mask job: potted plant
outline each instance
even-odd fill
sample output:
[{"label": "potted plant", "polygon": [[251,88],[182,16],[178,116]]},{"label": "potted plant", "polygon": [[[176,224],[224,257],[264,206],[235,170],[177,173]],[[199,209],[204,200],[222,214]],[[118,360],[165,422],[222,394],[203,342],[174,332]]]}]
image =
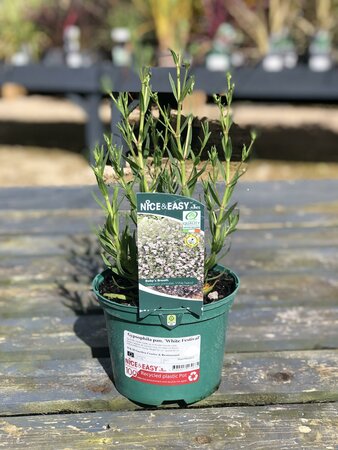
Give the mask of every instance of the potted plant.
[{"label": "potted plant", "polygon": [[297,49],[293,37],[293,30],[301,14],[301,2],[286,0],[272,0],[268,2],[252,2],[251,6],[246,2],[242,0],[226,0],[226,4],[228,11],[234,18],[238,26],[255,44],[256,49],[252,52],[252,57],[256,52],[256,58],[262,59],[262,63],[263,69],[269,72],[277,72],[287,68],[293,68],[296,66],[298,59]]},{"label": "potted plant", "polygon": [[[189,74],[189,65],[183,64],[181,56],[172,52],[176,70],[176,81],[169,75],[173,94],[177,103],[175,118],[159,101],[157,93],[151,90],[151,69],[142,69],[138,126],[130,120],[131,109],[128,105],[128,93],[123,93],[113,99],[122,115],[120,129],[128,149],[128,155],[107,138],[107,149],[96,148],[94,171],[102,198],[97,198],[105,213],[105,223],[97,232],[106,269],[93,280],[93,290],[105,313],[114,380],[117,390],[129,399],[142,404],[158,405],[164,402],[182,402],[189,404],[204,398],[216,390],[220,382],[228,313],[240,284],[236,274],[218,263],[228,250],[228,236],[236,230],[239,214],[231,198],[237,182],[242,175],[254,141],[253,135],[249,146],[243,145],[241,159],[234,169],[232,162],[231,119],[231,105],[234,87],[228,74],[225,98],[215,95],[215,102],[220,112],[220,137],[222,156],[213,146],[208,153],[208,159],[201,162],[201,155],[210,137],[208,122],[202,122],[202,133],[198,148],[191,148],[193,116],[183,117],[182,112],[183,100],[193,92],[194,80]],[[112,186],[108,186],[106,168],[109,162],[114,172]],[[205,207],[208,216],[209,232],[204,233],[203,211]],[[126,162],[131,169],[124,169]],[[200,194],[201,202],[195,199]]]},{"label": "potted plant", "polygon": [[330,70],[333,64],[332,53],[332,47],[333,29],[336,24],[336,15],[334,10],[335,6],[331,0],[317,0],[315,7],[315,23],[314,27],[311,23],[307,24],[312,36],[309,48],[309,69],[316,72],[324,72]]}]

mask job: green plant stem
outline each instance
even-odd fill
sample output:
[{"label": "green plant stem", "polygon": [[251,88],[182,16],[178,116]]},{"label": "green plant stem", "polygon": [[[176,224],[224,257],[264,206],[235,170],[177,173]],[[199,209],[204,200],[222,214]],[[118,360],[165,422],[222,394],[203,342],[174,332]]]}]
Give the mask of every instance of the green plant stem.
[{"label": "green plant stem", "polygon": [[176,73],[177,101],[177,108],[176,129],[175,136],[177,148],[180,155],[180,166],[181,174],[182,192],[185,196],[186,172],[186,167],[182,150],[181,141],[181,117],[182,111],[181,88],[181,82],[180,78],[181,74],[181,59],[179,56],[179,59]]},{"label": "green plant stem", "polygon": [[141,96],[140,119],[138,139],[136,144],[137,146],[137,155],[138,163],[140,170],[140,178],[141,190],[144,192],[149,192],[149,188],[148,183],[146,178],[144,161],[143,154],[144,131],[145,115],[148,107],[150,94],[149,89],[150,89],[149,84],[149,79],[147,76],[142,79]]},{"label": "green plant stem", "polygon": [[[184,99],[193,92],[194,78],[188,75],[188,64],[182,65],[182,57],[172,52],[176,68],[176,79],[170,75],[169,80],[177,105],[176,124],[170,112],[170,107],[163,107],[160,103],[157,92],[152,92],[150,81],[150,69],[144,69],[141,73],[141,88],[139,104],[140,115],[137,129],[130,120],[130,109],[127,94],[120,94],[114,101],[121,114],[122,118],[119,128],[129,149],[128,156],[122,156],[122,149],[107,141],[109,151],[106,156],[103,146],[95,152],[96,166],[93,167],[102,196],[102,201],[97,199],[106,216],[106,222],[98,233],[103,252],[102,255],[105,265],[111,269],[113,280],[117,286],[117,278],[122,288],[127,290],[134,289],[137,296],[138,260],[136,233],[130,229],[128,223],[120,230],[120,208],[119,193],[129,202],[131,219],[137,227],[137,209],[135,188],[142,192],[159,192],[182,195],[192,197],[198,181],[202,181],[204,192],[204,202],[209,214],[210,236],[210,248],[205,256],[204,271],[208,293],[218,275],[207,276],[227,250],[225,246],[228,235],[235,231],[239,216],[235,208],[237,203],[229,205],[236,183],[243,173],[242,166],[249,156],[254,139],[253,135],[248,149],[244,144],[242,151],[242,159],[234,174],[231,174],[232,147],[230,131],[232,125],[231,112],[231,105],[234,87],[229,74],[225,106],[220,96],[214,96],[215,102],[219,109],[222,134],[221,142],[225,161],[225,166],[221,160],[215,146],[208,152],[209,160],[199,169],[202,152],[207,144],[210,134],[208,124],[202,125],[204,138],[200,140],[200,148],[192,150],[193,116],[184,118],[182,114]],[[105,184],[104,170],[109,156],[114,171],[117,183],[112,196],[109,195],[109,189]],[[149,110],[150,100],[154,101],[159,111],[159,119],[155,118]],[[209,162],[213,166],[207,181],[201,179]],[[127,174],[121,166],[124,160],[130,164],[132,174]],[[224,180],[224,190],[222,193],[217,185],[219,174]],[[153,150],[153,161],[148,158],[151,147]],[[181,79],[183,65],[185,69],[184,75]],[[122,300],[123,294],[118,294]]]}]

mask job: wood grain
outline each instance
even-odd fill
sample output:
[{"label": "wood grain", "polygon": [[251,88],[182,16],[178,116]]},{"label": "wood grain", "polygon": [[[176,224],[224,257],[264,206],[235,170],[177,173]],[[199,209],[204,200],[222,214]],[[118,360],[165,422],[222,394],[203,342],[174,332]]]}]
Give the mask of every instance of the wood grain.
[{"label": "wood grain", "polygon": [[[227,346],[228,351],[246,352],[251,351],[305,350],[325,348],[335,348],[338,341],[338,308],[327,308],[309,309],[304,307],[276,308],[241,308],[230,312]],[[100,315],[71,315],[62,317],[58,316],[35,317],[18,319],[14,318],[2,319],[0,329],[0,361],[13,361],[28,360],[33,356],[39,359],[65,358],[69,352],[72,358],[74,353],[83,356],[98,352],[107,347],[107,340],[104,317]]]},{"label": "wood grain", "polygon": [[191,448],[220,449],[336,449],[337,438],[338,297],[338,180],[309,181],[253,183],[241,182],[235,195],[239,203],[241,218],[238,232],[231,238],[231,251],[223,262],[240,275],[241,287],[230,316],[226,351],[220,388],[210,397],[186,409],[177,409],[177,405],[166,405],[156,410],[145,411],[119,394],[111,381],[111,372],[104,318],[90,291],[90,280],[102,267],[93,227],[102,223],[103,215],[92,197],[93,187],[57,188],[0,189],[0,416],[0,448],[86,449],[107,448],[187,449]]},{"label": "wood grain", "polygon": [[134,449],[145,448],[149,450],[170,449],[196,449],[235,450],[239,449],[310,450],[335,449],[338,438],[338,423],[336,406],[331,404],[303,405],[213,408],[208,409],[168,410],[152,411],[112,412],[22,417],[3,418],[0,422],[3,448],[39,448],[54,450],[55,448],[88,449],[92,450],[104,448],[125,449]]},{"label": "wood grain", "polygon": [[[210,397],[199,402],[198,406],[253,405],[260,405],[338,401],[337,376],[338,350],[323,350],[321,351],[277,352],[226,354],[223,368],[222,381],[219,390]],[[0,415],[7,416],[18,414],[41,414],[71,411],[75,412],[134,409],[138,407],[119,395],[109,377],[111,372],[109,359],[87,359],[38,361],[34,359],[30,361],[1,363],[0,368],[1,383],[0,394],[3,400],[0,409]]]},{"label": "wood grain", "polygon": [[[298,274],[302,273],[321,274],[331,272],[338,273],[338,247],[331,246],[322,248],[292,249],[274,249],[268,248],[233,249],[231,254],[221,260],[222,265],[231,262],[231,266],[244,273],[249,272],[263,278],[265,274],[288,273]],[[83,249],[69,249],[68,254],[50,255],[17,255],[3,256],[0,261],[0,282],[7,279],[14,281],[29,280],[54,279],[58,277],[62,279],[76,275],[81,271],[80,263],[82,263],[82,269],[86,269],[85,262],[89,267],[96,255],[97,264],[102,264],[98,250],[95,256],[93,247],[91,255],[86,254]]]}]

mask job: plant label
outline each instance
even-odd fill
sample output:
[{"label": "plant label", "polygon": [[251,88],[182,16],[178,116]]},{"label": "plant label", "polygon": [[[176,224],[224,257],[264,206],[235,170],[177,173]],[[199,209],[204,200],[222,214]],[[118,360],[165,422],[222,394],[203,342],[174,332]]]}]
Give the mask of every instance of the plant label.
[{"label": "plant label", "polygon": [[125,376],[134,380],[149,384],[168,386],[175,386],[195,383],[200,380],[200,373],[201,335],[196,335],[177,338],[164,338],[147,336],[138,334],[125,330],[124,333]]},{"label": "plant label", "polygon": [[[204,261],[205,246],[204,239],[204,204],[188,197],[170,194],[154,193],[137,193],[137,235],[138,257],[139,295],[139,317],[145,317],[155,310],[162,308],[178,308],[183,307],[200,316],[202,312],[203,301]],[[174,320],[172,327],[176,326]]]}]

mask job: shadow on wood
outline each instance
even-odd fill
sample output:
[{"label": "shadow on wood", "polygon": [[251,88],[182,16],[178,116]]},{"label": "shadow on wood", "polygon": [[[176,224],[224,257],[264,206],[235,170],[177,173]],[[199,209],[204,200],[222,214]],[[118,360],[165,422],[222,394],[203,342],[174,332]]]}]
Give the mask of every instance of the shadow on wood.
[{"label": "shadow on wood", "polygon": [[[74,331],[77,337],[90,347],[92,356],[98,360],[108,375],[112,380],[112,375],[110,365],[107,366],[106,360],[109,356],[108,346],[102,346],[102,334],[106,335],[105,322],[102,310],[98,304],[91,291],[90,284],[95,275],[102,270],[99,250],[94,244],[90,237],[82,237],[78,238],[73,235],[72,240],[74,245],[68,248],[68,261],[74,269],[72,278],[74,290],[61,281],[57,281],[58,288],[60,293],[63,297],[63,304],[72,310],[78,317],[74,324]],[[88,316],[97,317],[93,322],[93,328],[88,326]],[[88,283],[88,291],[83,293],[83,283]],[[76,284],[79,284],[80,290],[76,289]]]}]

